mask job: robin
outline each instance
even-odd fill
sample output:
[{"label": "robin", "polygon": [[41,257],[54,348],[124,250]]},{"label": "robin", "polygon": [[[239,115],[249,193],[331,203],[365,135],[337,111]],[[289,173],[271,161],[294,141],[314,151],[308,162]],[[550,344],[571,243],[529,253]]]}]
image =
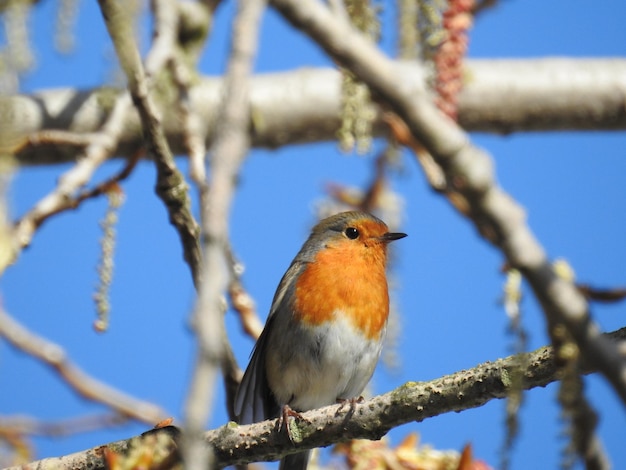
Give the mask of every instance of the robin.
[{"label": "robin", "polygon": [[[248,424],[278,417],[284,417],[339,402],[356,399],[370,380],[381,352],[389,311],[389,301],[386,275],[387,243],[406,237],[405,233],[391,233],[384,222],[366,212],[352,211],[337,214],[323,220],[317,224],[279,283],[265,326],[255,346],[235,399],[234,410],[240,424]],[[310,451],[284,456],[279,468],[289,470],[306,469]]]}]

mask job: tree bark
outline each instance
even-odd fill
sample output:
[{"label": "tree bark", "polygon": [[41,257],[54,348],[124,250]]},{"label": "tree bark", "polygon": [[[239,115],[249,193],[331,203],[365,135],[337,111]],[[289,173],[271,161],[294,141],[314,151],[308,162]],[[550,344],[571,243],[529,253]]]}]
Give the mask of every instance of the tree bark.
[{"label": "tree bark", "polygon": [[[467,60],[466,83],[459,102],[459,122],[466,130],[502,134],[526,131],[583,130],[626,130],[626,59],[573,59],[549,58],[524,60]],[[98,130],[109,111],[116,90],[103,88],[84,91],[68,88],[42,91],[31,95],[20,95],[4,98],[0,103],[3,124],[0,134],[11,137],[4,139],[20,165],[40,165],[74,161],[82,152],[82,143]],[[250,87],[252,143],[255,147],[277,148],[286,145],[335,140],[339,126],[340,76],[336,70],[328,68],[308,68],[292,71],[258,75],[252,78]],[[200,129],[204,130],[207,146],[211,143],[216,123],[222,84],[220,78],[204,77],[190,90],[191,110],[198,117]],[[143,144],[141,126],[135,110],[128,112],[121,140],[113,155],[127,158]],[[421,64],[396,63],[397,71],[409,93],[416,93],[425,89],[431,78]],[[163,112],[162,120],[166,136],[174,154],[186,154],[184,131],[178,116],[171,112]],[[375,136],[382,136],[387,131],[379,113],[374,129]],[[161,97],[160,110],[170,110],[174,108]],[[71,136],[54,136],[55,131],[69,131]]]},{"label": "tree bark", "polygon": [[[378,440],[392,428],[412,421],[419,422],[431,417],[450,412],[457,412],[481,406],[494,399],[504,398],[513,391],[514,377],[521,377],[521,387],[526,390],[547,385],[559,379],[552,347],[542,347],[530,353],[516,355],[490,362],[427,382],[410,382],[384,394],[354,405],[333,405],[303,413],[303,420],[292,420],[289,425],[293,435],[298,435],[297,442],[290,442],[285,432],[276,426],[276,419],[244,426],[231,423],[205,433],[205,442],[214,449],[218,467],[258,461],[277,460],[286,454],[361,438]],[[175,449],[167,442],[160,444],[153,440],[145,440],[148,434],[165,434],[176,440],[180,434],[175,427],[152,430],[141,436],[104,445],[65,456],[45,459],[29,464],[28,468],[36,470],[59,469],[106,469],[105,448],[123,457],[129,453],[130,449],[139,445],[164,445]],[[603,335],[614,343],[623,342],[626,335],[626,328]],[[19,470],[21,467],[12,467],[6,470]]]}]

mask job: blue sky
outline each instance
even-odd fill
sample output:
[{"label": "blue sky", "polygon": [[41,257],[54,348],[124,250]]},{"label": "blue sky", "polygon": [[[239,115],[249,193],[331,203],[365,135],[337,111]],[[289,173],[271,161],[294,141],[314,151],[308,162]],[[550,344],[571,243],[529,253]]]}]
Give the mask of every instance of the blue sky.
[{"label": "blue sky", "polygon": [[[88,372],[136,396],[159,404],[176,418],[180,416],[192,360],[191,336],[187,327],[194,292],[177,237],[153,191],[155,175],[151,164],[142,162],[124,186],[127,200],[120,212],[110,332],[99,336],[90,328],[94,318],[92,296],[96,284],[101,220],[106,206],[104,201],[92,201],[45,224],[15,265],[0,279],[0,294],[5,308],[32,330],[64,346],[74,361]],[[395,244],[394,294],[402,326],[397,350],[402,363],[395,369],[378,368],[372,388],[380,394],[411,380],[428,380],[510,354],[513,338],[506,334],[507,318],[500,304],[502,255],[482,240],[466,220],[458,216],[445,200],[431,192],[409,154],[403,155],[403,170],[391,176],[391,185],[404,199],[403,229],[410,237]],[[493,154],[498,180],[528,211],[529,224],[551,257],[566,257],[581,281],[607,287],[626,285],[626,185],[625,132],[558,132],[505,136],[471,135],[475,142]],[[313,207],[323,196],[326,182],[363,186],[371,178],[371,158],[340,154],[333,142],[275,150],[254,150],[244,166],[232,216],[233,246],[246,267],[244,282],[257,303],[260,314],[266,316],[277,283],[314,223]],[[564,56],[603,57],[626,55],[625,4],[619,0],[592,2],[577,0],[505,0],[478,19],[471,36],[470,57],[484,58]],[[113,53],[95,2],[80,2],[75,52],[67,57],[55,53],[52,46],[54,2],[44,2],[35,11],[32,22],[33,44],[39,67],[24,79],[22,91],[68,86],[90,87],[109,82],[114,75]],[[0,378],[6,386],[0,387],[0,415],[26,414],[52,421],[104,410],[79,398],[48,369],[0,341]],[[418,431],[422,441],[440,449],[458,449],[471,441],[476,456],[496,467],[503,438],[504,403],[498,400],[480,408],[403,426],[389,434],[396,445],[407,432]],[[527,393],[521,416],[521,435],[513,451],[512,469],[557,467],[564,444],[554,385]],[[308,39],[293,31],[272,11],[265,16],[257,72],[276,71],[308,66],[332,65]],[[601,377],[586,378],[589,396],[600,412],[600,432],[616,468],[626,467],[626,448],[622,445],[626,411]],[[56,179],[69,165],[24,169],[15,176],[10,194],[11,212],[17,218],[54,187]],[[60,439],[35,439],[38,457],[62,455],[142,432],[144,426],[134,425]],[[227,5],[216,17],[214,35],[202,59],[202,73],[221,74],[225,65],[231,7]],[[523,300],[524,325],[528,332],[531,350],[546,343],[543,319],[530,293]],[[606,331],[621,327],[624,305],[593,305],[593,317]],[[244,367],[253,343],[243,336],[233,315],[227,316],[227,326],[239,363]],[[220,384],[210,428],[226,422]],[[96,181],[120,168],[121,162],[114,160],[97,173]],[[389,48],[396,38],[383,34],[383,46]],[[391,21],[391,7],[385,2],[384,21]],[[179,159],[183,172],[187,162]]]}]

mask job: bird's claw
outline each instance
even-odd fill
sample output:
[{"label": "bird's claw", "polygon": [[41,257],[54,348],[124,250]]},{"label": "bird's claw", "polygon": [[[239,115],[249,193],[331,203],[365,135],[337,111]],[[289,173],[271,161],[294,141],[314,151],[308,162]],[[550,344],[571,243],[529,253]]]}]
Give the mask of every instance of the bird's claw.
[{"label": "bird's claw", "polygon": [[289,419],[290,417],[304,421],[309,422],[302,414],[294,410],[286,403],[282,408],[281,413],[278,419],[277,426],[279,430],[285,430],[290,441],[293,445],[295,443],[289,425]]},{"label": "bird's claw", "polygon": [[355,411],[356,405],[364,402],[363,396],[357,396],[359,397],[348,398],[350,399],[339,398],[335,401],[340,405],[337,411],[338,415],[343,409],[345,405],[349,405],[350,408],[347,416],[351,416]]}]

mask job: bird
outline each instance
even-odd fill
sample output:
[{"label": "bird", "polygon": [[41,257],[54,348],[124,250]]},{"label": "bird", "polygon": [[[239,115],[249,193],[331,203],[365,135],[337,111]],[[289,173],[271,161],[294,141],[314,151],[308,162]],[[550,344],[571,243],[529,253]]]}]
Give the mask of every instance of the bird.
[{"label": "bird", "polygon": [[[390,242],[406,237],[405,233],[390,232],[383,221],[364,211],[347,211],[327,217],[314,226],[308,238],[293,260],[279,283],[264,327],[256,343],[234,400],[234,413],[240,425],[281,417],[289,435],[288,417],[323,406],[350,401],[354,405],[372,376],[380,355],[385,335],[389,312],[389,298],[386,274],[387,247]],[[310,450],[283,456],[279,468],[283,470],[303,470],[307,468]]]}]

